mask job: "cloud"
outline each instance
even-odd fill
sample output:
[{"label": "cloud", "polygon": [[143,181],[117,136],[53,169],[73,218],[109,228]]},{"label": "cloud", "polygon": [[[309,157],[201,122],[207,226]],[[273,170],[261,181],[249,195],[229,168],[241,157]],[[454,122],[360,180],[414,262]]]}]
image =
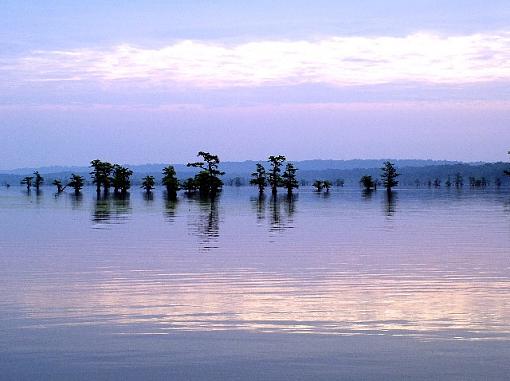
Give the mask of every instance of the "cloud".
[{"label": "cloud", "polygon": [[205,88],[246,87],[276,85],[326,84],[336,86],[369,85],[396,83],[462,84],[503,80],[510,80],[510,32],[453,36],[418,33],[402,37],[333,37],[317,40],[254,41],[235,44],[212,43],[194,40],[184,40],[157,48],[147,48],[125,44],[108,48],[80,49],[65,51],[35,51],[23,57],[9,60],[4,59],[0,67],[1,72],[15,83],[54,81],[89,81],[98,82],[105,86],[114,86],[120,82],[138,86],[189,86]]}]

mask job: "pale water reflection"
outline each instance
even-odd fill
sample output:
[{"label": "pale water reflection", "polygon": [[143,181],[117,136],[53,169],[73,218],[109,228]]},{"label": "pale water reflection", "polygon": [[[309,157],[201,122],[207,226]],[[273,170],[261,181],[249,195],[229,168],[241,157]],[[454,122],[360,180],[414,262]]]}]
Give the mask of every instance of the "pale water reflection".
[{"label": "pale water reflection", "polygon": [[[499,354],[510,351],[510,196],[507,192],[403,189],[390,197],[383,191],[365,193],[357,189],[332,189],[329,195],[320,195],[310,189],[302,189],[297,197],[258,197],[254,188],[228,188],[214,201],[185,196],[173,201],[157,190],[151,198],[136,190],[122,200],[112,195],[98,198],[89,190],[82,196],[63,194],[56,197],[48,190],[36,196],[12,188],[0,191],[0,314],[0,350],[7,358],[30,361],[32,351],[52,351],[46,332],[67,345],[82,345],[71,333],[86,329],[90,337],[138,337],[190,335],[220,332],[214,340],[230,337],[231,332],[268,335],[284,346],[280,334],[300,335],[302,344],[314,342],[313,335],[344,338],[380,337],[403,338],[414,351],[426,344],[451,342],[448,352],[461,359],[469,353],[458,342],[500,343]],[[262,356],[248,349],[255,339],[250,336],[237,348],[248,358]],[[490,359],[494,374],[507,368],[497,359]],[[138,348],[148,363],[157,362],[151,351]],[[330,355],[346,350],[340,342]],[[310,370],[318,354],[309,357]],[[369,357],[378,359],[381,353],[372,353]],[[475,352],[475,358],[489,352]]]}]

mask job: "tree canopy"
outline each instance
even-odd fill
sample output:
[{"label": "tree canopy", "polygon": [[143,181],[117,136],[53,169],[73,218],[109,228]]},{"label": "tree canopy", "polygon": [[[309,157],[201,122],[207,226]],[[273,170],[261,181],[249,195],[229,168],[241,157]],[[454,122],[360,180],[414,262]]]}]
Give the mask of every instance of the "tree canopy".
[{"label": "tree canopy", "polygon": [[382,170],[381,179],[384,185],[388,192],[390,192],[393,187],[397,186],[399,182],[395,179],[401,174],[397,173],[395,166],[389,161],[386,161],[381,169]]},{"label": "tree canopy", "polygon": [[250,184],[258,187],[259,191],[260,194],[264,193],[264,190],[268,183],[267,178],[266,171],[263,165],[257,162],[256,167],[256,171],[251,174],[252,179],[250,180]]},{"label": "tree canopy", "polygon": [[281,170],[281,167],[285,161],[286,157],[282,155],[276,155],[278,156],[270,155],[268,160],[270,164],[270,168],[268,178],[268,182],[274,195],[277,194],[277,189],[282,183],[282,178],[280,174]]}]

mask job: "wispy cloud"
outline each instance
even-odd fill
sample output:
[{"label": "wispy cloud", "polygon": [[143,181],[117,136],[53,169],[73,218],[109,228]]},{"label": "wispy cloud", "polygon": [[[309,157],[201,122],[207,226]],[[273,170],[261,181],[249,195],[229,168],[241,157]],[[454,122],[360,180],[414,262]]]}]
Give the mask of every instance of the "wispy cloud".
[{"label": "wispy cloud", "polygon": [[417,82],[443,84],[462,84],[510,79],[510,32],[453,36],[444,36],[422,33],[401,37],[338,37],[309,41],[259,41],[236,44],[216,44],[200,41],[185,40],[157,48],[147,48],[126,44],[103,49],[78,49],[66,51],[35,51],[24,57],[3,61],[1,69],[3,76],[17,82],[50,81],[96,81],[108,85],[123,81],[140,86],[174,86],[217,87],[279,85],[293,85],[309,83],[319,83],[337,86],[381,84],[403,82]]}]

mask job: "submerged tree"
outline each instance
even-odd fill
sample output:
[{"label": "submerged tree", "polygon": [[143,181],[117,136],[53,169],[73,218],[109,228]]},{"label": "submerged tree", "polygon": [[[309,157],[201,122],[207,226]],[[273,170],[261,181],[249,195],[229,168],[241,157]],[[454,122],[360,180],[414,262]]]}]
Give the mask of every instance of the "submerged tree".
[{"label": "submerged tree", "polygon": [[257,186],[259,190],[259,194],[263,194],[266,186],[268,185],[266,171],[263,165],[257,162],[256,167],[256,171],[251,174],[252,179],[250,181],[250,185],[252,185]]},{"label": "submerged tree", "polygon": [[65,188],[65,186],[63,186],[62,181],[59,179],[55,179],[52,183],[53,186],[54,184],[57,188],[57,193],[62,193]]},{"label": "submerged tree", "polygon": [[21,184],[27,185],[26,186],[28,191],[30,191],[31,185],[32,187],[32,183],[33,177],[31,176],[26,176],[26,177],[22,179]]},{"label": "submerged tree", "polygon": [[271,168],[270,167],[268,178],[268,182],[271,188],[273,196],[277,194],[277,189],[282,183],[282,178],[280,174],[281,170],[281,166],[282,166],[286,159],[282,154],[277,156],[269,156],[268,160],[270,164]]},{"label": "submerged tree", "polygon": [[[324,180],[323,183],[323,187],[326,191],[326,193],[328,193],[332,185],[332,182],[328,180]],[[342,185],[343,187],[343,184]]]},{"label": "submerged tree", "polygon": [[321,191],[323,187],[323,181],[321,180],[315,180],[313,184],[313,185],[316,189],[317,192],[321,192]]},{"label": "submerged tree", "polygon": [[362,187],[366,190],[368,191],[373,189],[374,187],[375,189],[375,182],[372,177],[373,176],[366,175],[364,176],[362,176],[359,182]]},{"label": "submerged tree", "polygon": [[340,178],[335,180],[335,186],[340,187],[344,187],[345,181],[345,180]]},{"label": "submerged tree", "polygon": [[384,165],[381,169],[382,171],[381,178],[386,189],[388,193],[391,193],[392,188],[398,185],[399,182],[395,179],[400,175],[396,170],[395,166],[390,161],[386,161],[383,165]]},{"label": "submerged tree", "polygon": [[77,195],[79,194],[84,185],[84,178],[81,176],[77,175],[73,173],[71,176],[69,183],[66,185],[74,189],[74,193]]},{"label": "submerged tree", "polygon": [[452,184],[451,179],[451,178],[449,175],[445,183],[446,188],[447,187],[450,188]]},{"label": "submerged tree", "polygon": [[292,190],[299,187],[299,184],[296,177],[296,172],[297,170],[292,163],[287,163],[286,166],[284,173],[282,175],[282,186],[286,188],[287,189],[287,193],[289,196],[292,194]]},{"label": "submerged tree", "polygon": [[433,183],[434,187],[439,188],[441,185],[441,180],[439,178],[435,178]]},{"label": "submerged tree", "polygon": [[163,174],[162,183],[166,188],[167,192],[167,196],[170,198],[175,198],[177,194],[177,192],[180,188],[179,181],[176,176],[176,172],[173,166],[168,166],[163,169]]},{"label": "submerged tree", "polygon": [[460,173],[456,173],[454,183],[456,188],[460,188],[463,187],[463,183],[464,184],[462,175]]},{"label": "submerged tree", "polygon": [[100,194],[101,187],[103,187],[105,192],[109,191],[111,180],[111,174],[114,166],[108,162],[103,162],[97,159],[92,161],[90,166],[93,170],[89,173],[92,177],[92,181],[96,186],[96,192]]},{"label": "submerged tree", "polygon": [[148,175],[142,179],[142,183],[141,188],[145,189],[146,192],[149,193],[153,190],[155,185],[155,181],[154,176],[152,176]]},{"label": "submerged tree", "polygon": [[44,178],[40,175],[38,171],[35,171],[34,174],[35,176],[34,185],[37,191],[39,191],[40,186],[44,183]]},{"label": "submerged tree", "polygon": [[131,186],[130,176],[131,178],[133,171],[126,167],[116,164],[112,165],[112,175],[111,182],[112,180],[112,185],[116,194],[120,192],[122,194],[126,194]]},{"label": "submerged tree", "polygon": [[189,167],[193,167],[202,169],[195,177],[196,184],[198,185],[199,191],[202,196],[207,196],[214,197],[221,189],[223,182],[220,178],[225,173],[218,169],[220,161],[217,155],[213,155],[208,152],[201,151],[196,155],[203,158],[203,162],[195,162],[186,164]]}]

